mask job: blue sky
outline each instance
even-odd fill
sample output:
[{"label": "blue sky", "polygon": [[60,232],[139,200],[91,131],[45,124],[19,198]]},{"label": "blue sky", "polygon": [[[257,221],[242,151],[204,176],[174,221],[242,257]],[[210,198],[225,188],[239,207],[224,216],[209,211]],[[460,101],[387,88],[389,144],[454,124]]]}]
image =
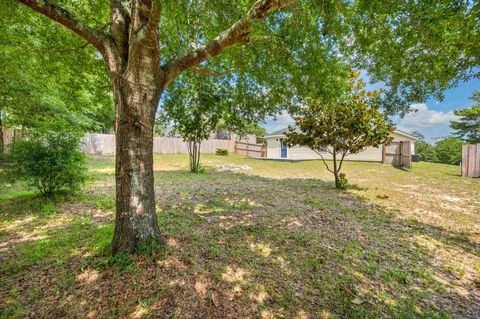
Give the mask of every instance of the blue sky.
[{"label": "blue sky", "polygon": [[[474,90],[480,90],[480,79],[472,79],[470,81],[459,83],[458,87],[446,91],[444,100],[440,102],[434,99],[430,99],[425,103],[411,105],[418,111],[407,114],[403,119],[397,118],[393,119],[398,129],[407,132],[418,131],[425,135],[426,139],[430,141],[449,135],[452,131],[449,127],[450,120],[455,120],[455,116],[453,110],[470,106],[474,104],[469,98],[472,94]],[[276,121],[271,118],[267,119],[263,125],[266,129],[269,132],[284,128],[294,123],[288,113],[285,112],[278,116]]]}]

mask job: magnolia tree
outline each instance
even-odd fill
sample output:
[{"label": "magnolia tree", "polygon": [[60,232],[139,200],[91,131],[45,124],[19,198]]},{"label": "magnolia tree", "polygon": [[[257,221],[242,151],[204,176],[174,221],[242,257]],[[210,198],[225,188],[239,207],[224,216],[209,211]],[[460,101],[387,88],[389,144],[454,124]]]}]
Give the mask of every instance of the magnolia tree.
[{"label": "magnolia tree", "polygon": [[[314,100],[307,100],[308,105],[299,109],[294,117],[296,128],[290,126],[286,133],[288,146],[299,145],[308,147],[319,155],[328,171],[334,174],[336,188],[340,189],[345,187],[347,182],[345,175],[340,173],[344,159],[350,154],[356,154],[371,146],[375,147],[391,141],[390,133],[395,129],[389,123],[387,117],[379,111],[381,104],[379,91],[368,91],[364,89],[365,83],[359,78],[356,72],[351,78],[347,86],[349,90],[335,99],[325,102]],[[333,161],[330,166],[324,156],[329,153]]]},{"label": "magnolia tree", "polygon": [[[339,1],[297,0],[258,0],[218,1],[112,0],[108,1],[86,0],[71,1],[63,0],[4,0],[0,5],[20,10],[15,4],[19,2],[55,21],[76,34],[73,38],[84,43],[75,50],[55,41],[56,26],[47,24],[40,32],[64,55],[74,56],[86,46],[92,48],[91,61],[103,62],[106,68],[115,106],[116,162],[116,208],[113,253],[133,251],[143,243],[161,238],[155,208],[153,173],[153,134],[156,112],[162,94],[187,70],[198,72],[221,72],[233,70],[232,80],[245,81],[242,90],[251,93],[257,91],[259,98],[280,104],[290,101],[288,85],[290,81],[303,81],[304,77],[291,75],[309,67],[310,61],[315,60],[324,74],[330,74],[330,61],[336,58],[349,59],[357,68],[367,70],[374,80],[383,81],[391,90],[387,96],[392,100],[399,94],[418,101],[456,84],[459,78],[466,79],[475,75],[480,44],[478,28],[477,7],[468,1],[431,1],[427,0],[399,2]],[[21,19],[19,15],[2,10],[2,20],[6,19],[30,32],[38,30],[37,16],[33,21]],[[42,56],[52,56],[47,49]],[[29,52],[30,46],[25,46],[23,52]],[[14,43],[22,43],[24,39],[20,38]]]}]

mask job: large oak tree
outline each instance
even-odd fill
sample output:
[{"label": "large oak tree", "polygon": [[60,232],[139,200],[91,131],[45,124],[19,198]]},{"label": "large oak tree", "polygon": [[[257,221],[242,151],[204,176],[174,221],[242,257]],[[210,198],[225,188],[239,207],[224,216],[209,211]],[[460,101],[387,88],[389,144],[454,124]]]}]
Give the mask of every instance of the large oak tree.
[{"label": "large oak tree", "polygon": [[[329,70],[330,61],[347,58],[357,67],[366,69],[374,79],[384,81],[391,89],[387,97],[394,101],[401,95],[418,100],[456,84],[456,79],[474,76],[472,69],[478,62],[478,4],[467,1],[406,1],[260,0],[218,1],[186,0],[173,1],[161,0],[110,0],[109,4],[102,1],[85,0],[81,1],[17,0],[28,7],[61,24],[75,33],[98,51],[107,66],[116,112],[116,217],[113,252],[132,251],[144,242],[161,238],[155,211],[152,150],[155,115],[162,93],[187,69],[206,72],[230,69],[235,61],[234,69],[259,70],[262,79],[273,85],[270,89],[260,87],[260,91],[270,97],[283,91],[274,87],[273,83],[301,82],[305,78],[295,70],[303,70],[312,59],[321,67]],[[275,68],[275,62],[286,63],[291,74],[280,75],[269,71]],[[255,85],[254,73],[246,82],[246,90]],[[255,52],[242,50],[247,45],[261,49]],[[229,60],[217,57],[229,49]],[[462,62],[452,67],[451,58],[459,58]]]},{"label": "large oak tree", "polygon": [[[46,0],[19,0],[20,2],[65,26],[94,46],[101,54],[107,66],[114,98],[116,114],[116,213],[115,231],[113,242],[113,252],[125,251],[130,252],[147,241],[160,239],[161,233],[157,222],[153,178],[153,130],[156,111],[161,95],[165,88],[183,72],[221,53],[237,43],[246,42],[254,24],[270,13],[292,4],[296,0],[261,0],[254,2],[250,9],[228,28],[210,41],[202,45],[193,45],[192,50],[167,58],[161,55],[161,23],[163,2],[159,0],[140,0],[132,1],[110,0],[110,18],[106,30],[93,28],[59,5]],[[174,23],[174,19],[170,19],[167,23]],[[197,37],[191,41],[199,41]]]}]

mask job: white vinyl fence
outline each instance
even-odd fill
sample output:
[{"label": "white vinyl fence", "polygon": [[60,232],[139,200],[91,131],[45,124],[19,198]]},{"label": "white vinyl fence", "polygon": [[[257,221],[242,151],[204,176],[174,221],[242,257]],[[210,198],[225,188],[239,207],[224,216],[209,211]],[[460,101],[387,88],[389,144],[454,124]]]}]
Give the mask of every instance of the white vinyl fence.
[{"label": "white vinyl fence", "polygon": [[[110,155],[115,154],[115,134],[95,134],[86,134],[82,139],[83,143],[82,148],[86,154],[95,155]],[[161,154],[179,154],[188,153],[187,143],[180,138],[166,137],[154,137],[153,152]],[[210,139],[201,143],[201,153],[215,153],[217,148],[227,149],[231,153],[235,152],[235,140],[226,140]]]}]

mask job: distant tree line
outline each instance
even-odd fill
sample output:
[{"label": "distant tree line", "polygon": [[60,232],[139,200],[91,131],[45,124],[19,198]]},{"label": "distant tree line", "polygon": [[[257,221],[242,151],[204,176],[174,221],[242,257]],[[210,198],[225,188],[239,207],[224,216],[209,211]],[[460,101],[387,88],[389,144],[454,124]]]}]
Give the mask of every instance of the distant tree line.
[{"label": "distant tree line", "polygon": [[426,141],[424,135],[418,132],[412,134],[418,138],[415,148],[416,154],[420,155],[422,161],[426,161],[458,165],[462,159],[462,144],[475,144],[480,143],[480,91],[475,91],[471,98],[476,104],[470,107],[457,109],[453,113],[458,116],[458,120],[451,122],[450,127],[455,130],[452,136],[448,136],[438,140],[433,144]]},{"label": "distant tree line", "polygon": [[434,143],[430,143],[425,140],[423,135],[417,132],[413,133],[418,139],[415,144],[415,154],[419,155],[421,160],[424,161],[457,165],[461,162],[462,146],[465,142],[459,138],[454,136],[449,136],[438,140]]}]

